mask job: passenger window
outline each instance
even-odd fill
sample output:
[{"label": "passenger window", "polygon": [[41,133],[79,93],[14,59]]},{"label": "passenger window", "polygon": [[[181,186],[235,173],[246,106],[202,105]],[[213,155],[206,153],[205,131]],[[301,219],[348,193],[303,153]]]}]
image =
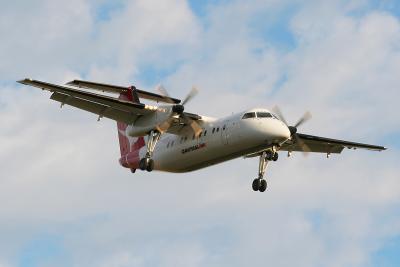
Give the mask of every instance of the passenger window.
[{"label": "passenger window", "polygon": [[245,113],[242,118],[243,119],[255,118],[256,116],[255,112],[250,112],[252,113]]}]

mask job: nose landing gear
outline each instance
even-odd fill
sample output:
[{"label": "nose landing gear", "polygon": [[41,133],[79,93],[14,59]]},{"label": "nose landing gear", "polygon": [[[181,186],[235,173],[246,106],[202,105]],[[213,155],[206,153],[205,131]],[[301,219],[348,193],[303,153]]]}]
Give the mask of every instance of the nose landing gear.
[{"label": "nose landing gear", "polygon": [[267,183],[266,179],[264,179],[265,172],[269,161],[276,161],[278,158],[278,152],[277,154],[275,147],[271,150],[265,151],[260,155],[259,164],[258,178],[254,179],[252,184],[252,188],[254,191],[258,191],[263,192],[267,189]]},{"label": "nose landing gear", "polygon": [[158,131],[151,131],[148,136],[147,149],[146,156],[140,160],[139,164],[139,168],[144,171],[145,169],[149,172],[151,172],[154,168],[154,161],[152,158],[155,147],[161,136],[161,133]]},{"label": "nose landing gear", "polygon": [[257,178],[253,180],[252,187],[254,191],[258,191],[263,192],[267,189],[267,181],[265,179],[261,178]]}]

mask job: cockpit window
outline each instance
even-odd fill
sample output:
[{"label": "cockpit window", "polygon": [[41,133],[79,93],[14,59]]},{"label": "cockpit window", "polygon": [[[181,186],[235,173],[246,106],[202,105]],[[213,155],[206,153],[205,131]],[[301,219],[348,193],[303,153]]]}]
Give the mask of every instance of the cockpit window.
[{"label": "cockpit window", "polygon": [[265,112],[257,112],[257,118],[272,118],[272,117],[271,113]]},{"label": "cockpit window", "polygon": [[256,116],[255,112],[250,112],[252,113],[245,113],[242,118],[243,119],[255,118]]}]

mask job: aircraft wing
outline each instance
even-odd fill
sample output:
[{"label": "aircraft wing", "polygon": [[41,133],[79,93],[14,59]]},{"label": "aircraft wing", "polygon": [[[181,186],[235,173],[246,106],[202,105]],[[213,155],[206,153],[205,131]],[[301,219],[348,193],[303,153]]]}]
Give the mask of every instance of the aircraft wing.
[{"label": "aircraft wing", "polygon": [[[305,134],[297,133],[298,137],[307,145],[311,152],[322,153],[336,153],[338,154],[342,152],[344,148],[353,149],[364,149],[378,151],[386,150],[386,148],[381,146],[372,145],[341,140],[322,137]],[[289,151],[303,151],[294,139],[288,141],[283,144],[280,150]]]},{"label": "aircraft wing", "polygon": [[[386,150],[388,148],[381,146],[373,145],[341,140],[328,138],[299,133],[297,133],[299,139],[310,149],[306,152],[325,153],[329,154],[331,153],[340,154],[345,148],[352,149],[365,149],[369,150],[378,151]],[[302,148],[296,143],[295,139],[284,142],[280,148],[281,151],[288,151],[292,152],[295,151],[299,152],[303,152]],[[256,157],[262,154],[267,148],[260,148],[260,150],[256,152],[248,154],[244,157],[247,158]]]},{"label": "aircraft wing", "polygon": [[[74,80],[67,83],[67,85],[74,86],[74,87],[83,88],[101,91],[103,92],[116,93],[126,92],[127,91],[127,87],[115,85],[100,83],[88,81],[78,80]],[[173,102],[171,103],[177,104],[181,102],[181,100],[174,98],[168,97],[169,102],[167,101],[166,101],[166,97],[161,95],[150,92],[145,91],[135,88],[135,90],[139,98],[142,98],[154,101],[161,102],[168,102],[166,103]]]},{"label": "aircraft wing", "polygon": [[107,96],[69,88],[36,80],[28,79],[18,81],[19,83],[36,87],[52,92],[50,99],[57,101],[64,105],[64,104],[76,107],[83,110],[99,115],[99,118],[104,117],[129,124],[133,123],[138,117],[144,115],[157,111],[157,107],[138,103],[134,103]]}]

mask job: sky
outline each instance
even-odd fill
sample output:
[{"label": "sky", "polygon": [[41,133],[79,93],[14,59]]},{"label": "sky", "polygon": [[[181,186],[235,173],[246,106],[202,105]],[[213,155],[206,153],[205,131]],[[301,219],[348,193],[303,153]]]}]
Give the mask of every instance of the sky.
[{"label": "sky", "polygon": [[[136,266],[329,266],[375,266],[392,267],[400,265],[400,184],[399,170],[400,146],[400,119],[397,108],[400,95],[400,3],[394,0],[332,0],[328,1],[272,0],[229,1],[139,0],[0,1],[0,181],[0,267],[95,266],[119,267]],[[280,106],[288,121],[293,123],[308,109],[314,117],[298,130],[303,133],[387,146],[388,150],[380,153],[361,150],[347,150],[328,159],[322,154],[285,156],[282,152],[278,161],[270,164],[267,171],[268,189],[263,194],[251,191],[251,182],[257,176],[258,160],[241,158],[187,174],[131,172],[118,165],[119,151],[115,121],[104,119],[97,123],[97,116],[50,101],[49,93],[14,82],[26,77],[62,84],[75,78],[124,85],[133,85],[152,92],[161,83],[173,97],[183,98],[194,84],[201,92],[187,107],[187,111],[208,116],[218,117],[256,107]]]}]

